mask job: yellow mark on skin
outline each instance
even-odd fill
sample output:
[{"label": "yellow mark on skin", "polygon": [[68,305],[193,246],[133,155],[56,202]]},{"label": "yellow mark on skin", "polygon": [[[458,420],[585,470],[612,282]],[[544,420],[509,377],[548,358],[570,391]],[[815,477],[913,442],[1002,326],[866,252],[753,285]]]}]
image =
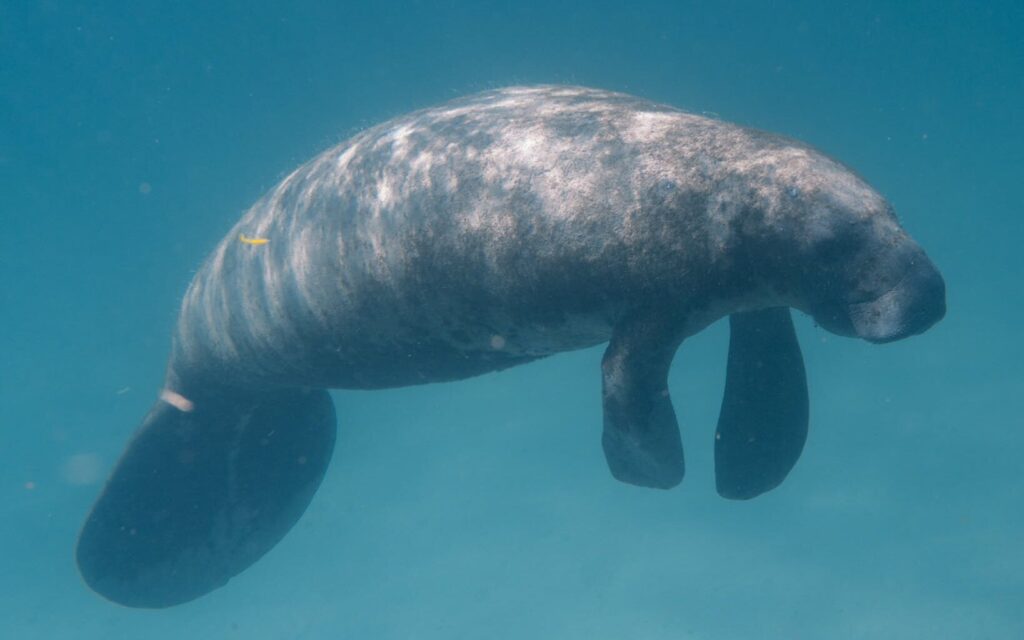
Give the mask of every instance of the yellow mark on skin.
[{"label": "yellow mark on skin", "polygon": [[269,244],[269,239],[265,238],[249,237],[244,234],[240,234],[239,238],[242,243],[255,246]]}]

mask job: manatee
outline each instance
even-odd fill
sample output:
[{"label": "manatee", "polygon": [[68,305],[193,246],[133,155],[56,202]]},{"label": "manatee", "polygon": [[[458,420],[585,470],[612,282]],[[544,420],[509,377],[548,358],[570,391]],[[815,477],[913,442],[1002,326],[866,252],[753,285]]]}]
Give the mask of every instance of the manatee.
[{"label": "manatee", "polygon": [[617,93],[575,87],[535,86],[488,91],[397,118],[367,130],[300,166],[245,213],[195,275],[181,304],[163,390],[122,456],[81,530],[76,557],[83,580],[97,593],[124,606],[159,608],[187,602],[221,586],[272,548],[300,518],[321,482],[335,443],[336,420],[328,388],[373,389],[465,379],[563,352],[608,343],[603,359],[603,450],[613,477],[634,485],[668,489],[684,477],[683,449],[666,378],[680,342],[727,315],[730,325],[727,377],[715,439],[716,488],[725,498],[748,499],[778,486],[799,458],[809,426],[806,375],[789,309],[800,310],[830,332],[881,344],[924,332],[945,314],[945,284],[935,266],[899,224],[888,202],[854,172],[803,143]]}]

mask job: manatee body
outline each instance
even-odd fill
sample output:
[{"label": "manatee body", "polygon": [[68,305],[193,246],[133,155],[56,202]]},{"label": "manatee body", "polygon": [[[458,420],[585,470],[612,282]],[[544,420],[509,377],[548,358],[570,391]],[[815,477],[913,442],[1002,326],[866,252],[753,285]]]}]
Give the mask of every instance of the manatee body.
[{"label": "manatee body", "polygon": [[849,169],[797,141],[691,114],[625,95],[575,87],[514,87],[482,93],[383,123],[326,152],[294,171],[246,213],[197,273],[183,301],[163,393],[128,446],[83,528],[76,553],[81,573],[93,590],[127,606],[162,607],[188,601],[222,585],[269,550],[301,516],[325,473],[335,438],[335,415],[327,388],[371,389],[460,379],[607,342],[603,364],[603,449],[613,476],[634,484],[668,489],[684,476],[683,450],[666,380],[679,343],[721,317],[730,316],[731,333],[726,385],[716,437],[716,478],[721,495],[747,499],[777,486],[796,462],[806,437],[808,410],[805,372],[788,308],[800,309],[832,332],[882,343],[921,333],[945,314],[944,281],[924,253],[901,228],[886,201]]}]

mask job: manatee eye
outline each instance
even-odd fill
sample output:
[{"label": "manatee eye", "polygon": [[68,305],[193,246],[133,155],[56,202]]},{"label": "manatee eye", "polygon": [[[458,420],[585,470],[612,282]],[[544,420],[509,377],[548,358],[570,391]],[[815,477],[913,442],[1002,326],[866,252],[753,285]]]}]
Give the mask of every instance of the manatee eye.
[{"label": "manatee eye", "polygon": [[814,251],[816,259],[824,263],[831,263],[842,259],[849,249],[850,241],[846,238],[842,238],[832,232],[818,239]]},{"label": "manatee eye", "polygon": [[824,264],[841,264],[853,259],[861,249],[864,239],[862,230],[854,226],[848,226],[837,231],[833,229],[821,234],[817,239],[813,250],[815,259]]},{"label": "manatee eye", "polygon": [[852,266],[856,259],[860,243],[859,236],[837,233],[831,229],[818,235],[809,253],[808,271],[814,274],[812,288],[817,291],[816,297],[820,299],[833,299],[837,296],[843,296],[849,289],[854,279]]}]

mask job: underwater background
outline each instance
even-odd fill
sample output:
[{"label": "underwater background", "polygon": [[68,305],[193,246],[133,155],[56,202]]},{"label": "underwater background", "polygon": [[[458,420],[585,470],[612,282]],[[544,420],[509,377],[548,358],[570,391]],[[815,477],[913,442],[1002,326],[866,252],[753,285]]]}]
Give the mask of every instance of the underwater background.
[{"label": "underwater background", "polygon": [[[756,638],[1024,639],[1024,342],[1020,337],[1024,297],[1024,4],[1015,1],[801,2],[104,2],[0,1],[0,638],[36,639],[161,638],[378,638],[741,639]],[[376,392],[335,392],[340,438],[325,481],[302,520],[265,558],[207,597],[164,611],[131,610],[103,601],[80,581],[72,558],[77,531],[117,457],[159,391],[178,303],[195,269],[246,208],[298,164],[373,123],[478,90],[523,83],[573,83],[620,91],[799,138],[852,166],[886,196],[947,279],[949,311],[944,321],[922,336],[881,347],[830,335],[796,315],[811,390],[811,431],[802,459],[781,487],[749,503],[723,500],[714,492],[712,445],[725,371],[727,332],[724,322],[685,342],[669,377],[687,454],[687,478],[671,492],[642,489],[613,481],[601,453],[600,347],[465,381]]]}]

